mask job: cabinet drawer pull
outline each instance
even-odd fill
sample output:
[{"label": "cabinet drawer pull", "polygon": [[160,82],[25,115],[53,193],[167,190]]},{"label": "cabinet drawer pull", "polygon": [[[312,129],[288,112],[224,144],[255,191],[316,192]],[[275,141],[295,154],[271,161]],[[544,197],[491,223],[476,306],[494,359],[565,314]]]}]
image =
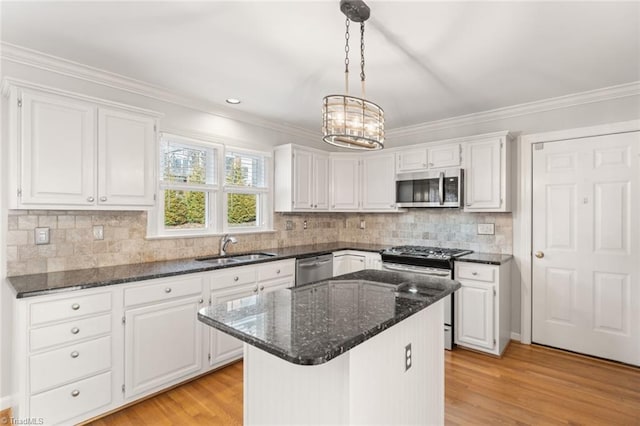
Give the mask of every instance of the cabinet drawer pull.
[{"label": "cabinet drawer pull", "polygon": [[239,279],[239,278],[240,277],[236,276],[232,279],[237,282]]},{"label": "cabinet drawer pull", "polygon": [[80,392],[80,391],[76,389],[72,391],[71,394],[72,397],[76,397],[79,396]]},{"label": "cabinet drawer pull", "polygon": [[105,196],[101,196],[100,199],[101,202],[103,202],[107,201],[107,197]]},{"label": "cabinet drawer pull", "polygon": [[168,288],[165,288],[165,293],[171,293],[172,289],[170,287],[166,287]]},{"label": "cabinet drawer pull", "polygon": [[72,351],[70,355],[71,357],[72,358],[77,358],[79,356],[79,352],[77,351],[73,351],[73,353]]},{"label": "cabinet drawer pull", "polygon": [[74,303],[71,307],[72,310],[79,310],[80,306],[78,303]]},{"label": "cabinet drawer pull", "polygon": [[78,334],[80,330],[79,329],[78,327],[74,327],[71,329],[71,333],[75,335],[76,334]]}]

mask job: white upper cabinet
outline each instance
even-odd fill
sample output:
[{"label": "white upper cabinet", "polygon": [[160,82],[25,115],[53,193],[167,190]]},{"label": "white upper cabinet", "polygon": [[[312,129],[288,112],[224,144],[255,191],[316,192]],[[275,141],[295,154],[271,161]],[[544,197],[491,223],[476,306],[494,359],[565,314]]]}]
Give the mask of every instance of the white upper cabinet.
[{"label": "white upper cabinet", "polygon": [[469,212],[511,212],[510,192],[511,178],[510,140],[507,135],[483,140],[468,142],[465,151],[465,196],[464,211]]},{"label": "white upper cabinet", "polygon": [[20,130],[21,140],[18,164],[21,184],[18,188],[18,196],[23,204],[33,205],[46,204],[62,204],[78,206],[85,206],[95,201],[95,183],[96,115],[97,108],[93,105],[69,98],[43,93],[37,93],[24,91],[20,99],[16,101],[21,111]]},{"label": "white upper cabinet", "polygon": [[10,96],[9,129],[9,154],[12,159],[9,169],[9,181],[11,192],[9,207],[16,209],[145,209],[154,205],[156,159],[155,155],[157,114],[149,111],[132,108],[78,95],[53,90],[17,87],[11,86],[8,91]]},{"label": "white upper cabinet", "polygon": [[365,210],[396,210],[395,202],[396,196],[394,158],[394,154],[384,154],[365,157],[362,168],[362,208]]},{"label": "white upper cabinet", "polygon": [[329,168],[329,158],[328,154],[315,150],[302,148],[290,144],[277,147],[274,152],[275,180],[275,211],[281,212],[300,211],[318,211],[327,210],[329,205],[329,192],[328,188]]},{"label": "white upper cabinet", "polygon": [[396,164],[398,173],[422,171],[430,169],[453,167],[459,167],[461,163],[461,151],[460,144],[456,143],[454,144],[448,144],[402,150],[396,154]]},{"label": "white upper cabinet", "polygon": [[98,112],[98,203],[104,205],[140,206],[153,205],[154,200],[156,152],[155,119],[147,116],[111,109],[100,108]]},{"label": "white upper cabinet", "polygon": [[427,168],[427,149],[423,147],[424,148],[403,150],[396,154],[397,167],[396,169],[398,173],[405,172],[409,172],[423,170]]},{"label": "white upper cabinet", "polygon": [[331,157],[331,210],[357,210],[361,207],[360,192],[360,161],[357,157],[340,156],[340,157]]}]

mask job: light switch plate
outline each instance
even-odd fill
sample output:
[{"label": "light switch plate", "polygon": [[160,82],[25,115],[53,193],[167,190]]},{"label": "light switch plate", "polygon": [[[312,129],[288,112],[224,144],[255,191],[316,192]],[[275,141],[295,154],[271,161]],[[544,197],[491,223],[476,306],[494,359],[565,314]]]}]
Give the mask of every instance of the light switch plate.
[{"label": "light switch plate", "polygon": [[493,224],[478,224],[477,227],[477,233],[480,235],[494,235],[495,233],[495,225]]},{"label": "light switch plate", "polygon": [[103,225],[97,225],[93,226],[93,232],[94,240],[103,240],[104,238],[104,230]]},{"label": "light switch plate", "polygon": [[285,224],[285,229],[288,230],[293,230],[293,221],[291,220],[287,220]]},{"label": "light switch plate", "polygon": [[50,228],[48,227],[37,227],[34,231],[34,236],[35,244],[38,245],[45,245],[50,243],[50,236],[49,232]]}]

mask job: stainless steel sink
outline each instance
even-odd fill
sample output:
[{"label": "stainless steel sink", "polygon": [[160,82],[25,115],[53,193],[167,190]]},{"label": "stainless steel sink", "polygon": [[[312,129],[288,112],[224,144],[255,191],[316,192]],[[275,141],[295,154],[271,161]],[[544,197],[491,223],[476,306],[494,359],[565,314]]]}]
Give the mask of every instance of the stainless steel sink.
[{"label": "stainless steel sink", "polygon": [[268,258],[275,256],[275,254],[271,253],[249,253],[247,254],[237,255],[231,256],[228,258],[234,259],[238,261],[250,261]]},{"label": "stainless steel sink", "polygon": [[210,263],[216,265],[224,265],[243,262],[247,262],[257,260],[268,258],[275,256],[275,253],[256,252],[258,253],[250,253],[235,255],[227,256],[223,256],[203,258],[195,259],[198,261]]},{"label": "stainless steel sink", "polygon": [[195,260],[208,263],[215,265],[225,265],[234,263],[238,263],[239,261],[235,259],[227,257],[214,257],[210,258],[200,258]]}]

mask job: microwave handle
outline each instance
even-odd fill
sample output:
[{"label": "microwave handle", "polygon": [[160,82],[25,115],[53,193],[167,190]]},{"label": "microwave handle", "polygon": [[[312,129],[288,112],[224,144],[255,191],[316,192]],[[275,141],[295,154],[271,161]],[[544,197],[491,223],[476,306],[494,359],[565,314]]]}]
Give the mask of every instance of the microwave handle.
[{"label": "microwave handle", "polygon": [[444,204],[444,172],[440,172],[439,175],[439,204],[442,205]]}]

